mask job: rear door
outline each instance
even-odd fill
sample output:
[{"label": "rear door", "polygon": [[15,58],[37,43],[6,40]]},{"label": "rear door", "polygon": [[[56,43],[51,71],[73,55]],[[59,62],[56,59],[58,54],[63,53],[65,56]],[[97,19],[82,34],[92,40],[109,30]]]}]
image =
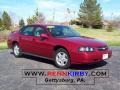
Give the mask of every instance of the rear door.
[{"label": "rear door", "polygon": [[20,41],[20,46],[23,52],[33,53],[33,47],[32,49],[33,45],[33,42],[34,38],[33,40],[34,35],[33,37],[34,26],[26,26],[28,27],[24,27],[20,32],[21,33],[20,35],[20,39],[19,43]]}]

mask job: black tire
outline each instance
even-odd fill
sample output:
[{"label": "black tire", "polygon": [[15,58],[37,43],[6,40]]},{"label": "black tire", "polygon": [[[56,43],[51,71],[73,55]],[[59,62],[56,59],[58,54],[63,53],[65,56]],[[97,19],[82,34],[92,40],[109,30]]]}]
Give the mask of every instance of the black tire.
[{"label": "black tire", "polygon": [[[58,68],[65,69],[66,69],[70,67],[70,58],[69,54],[65,49],[61,48],[57,50],[56,50],[54,58],[55,62],[55,64]],[[59,60],[57,58],[59,55],[57,54],[62,54],[60,55],[64,54],[65,54],[66,59],[65,57],[66,61],[64,61],[61,59],[59,63]],[[60,65],[61,60],[62,61],[64,62],[64,65]],[[68,59],[68,60],[67,61],[67,59]]]},{"label": "black tire", "polygon": [[[17,43],[13,45],[13,53],[15,57],[21,57],[22,55],[21,50],[18,44]],[[17,52],[16,49],[16,48],[18,48]]]}]

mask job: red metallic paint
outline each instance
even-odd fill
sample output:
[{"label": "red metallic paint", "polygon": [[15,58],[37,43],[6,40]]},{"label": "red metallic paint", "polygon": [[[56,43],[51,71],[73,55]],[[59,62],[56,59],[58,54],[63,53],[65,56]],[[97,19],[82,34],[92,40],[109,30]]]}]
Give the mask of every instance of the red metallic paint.
[{"label": "red metallic paint", "polygon": [[[25,36],[20,34],[19,31],[12,32],[9,36],[8,39],[8,47],[11,48],[12,48],[13,44],[17,42],[20,46],[20,48],[21,48],[23,52],[27,52],[29,53],[38,55],[43,56],[49,58],[54,58],[55,48],[56,47],[61,47],[65,48],[68,52],[70,57],[71,64],[81,64],[97,62],[102,60],[102,55],[105,54],[109,54],[109,59],[112,55],[112,51],[108,48],[108,49],[104,51],[100,51],[96,48],[103,46],[107,46],[105,42],[92,38],[82,36],[84,37],[75,37],[61,38],[53,37],[47,30],[46,26],[48,25],[31,25],[34,26],[40,26],[44,27],[44,29],[49,33],[46,35],[48,36],[44,35],[41,36],[46,37],[46,38],[47,39],[43,40],[42,41],[40,37],[30,36]],[[79,52],[78,49],[82,46],[89,46],[94,48],[96,50],[93,52]]]}]

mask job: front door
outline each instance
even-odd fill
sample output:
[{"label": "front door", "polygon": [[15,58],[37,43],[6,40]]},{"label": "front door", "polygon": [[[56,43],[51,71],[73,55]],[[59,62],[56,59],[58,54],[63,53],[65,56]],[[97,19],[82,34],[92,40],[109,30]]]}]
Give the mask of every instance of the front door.
[{"label": "front door", "polygon": [[52,47],[51,38],[50,37],[47,39],[41,39],[40,35],[43,34],[47,34],[47,32],[43,27],[37,26],[34,31],[34,44],[33,45],[34,49],[34,53],[38,55],[50,58],[52,57]]}]

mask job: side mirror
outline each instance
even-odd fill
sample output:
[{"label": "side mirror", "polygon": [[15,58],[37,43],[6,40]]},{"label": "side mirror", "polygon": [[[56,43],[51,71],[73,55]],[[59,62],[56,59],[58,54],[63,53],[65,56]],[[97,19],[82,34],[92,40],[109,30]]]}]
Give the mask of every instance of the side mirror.
[{"label": "side mirror", "polygon": [[46,34],[42,34],[40,35],[41,39],[48,39],[48,35]]}]

